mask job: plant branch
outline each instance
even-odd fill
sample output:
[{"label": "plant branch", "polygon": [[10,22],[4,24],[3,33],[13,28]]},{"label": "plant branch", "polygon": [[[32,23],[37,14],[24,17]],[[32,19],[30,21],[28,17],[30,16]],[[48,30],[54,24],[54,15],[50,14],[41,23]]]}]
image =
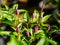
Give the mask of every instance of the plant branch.
[{"label": "plant branch", "polygon": [[40,12],[39,20],[38,21],[38,25],[40,26],[41,25],[40,22],[40,18],[42,14],[43,10],[45,6],[46,0],[41,0],[43,1],[42,8]]}]

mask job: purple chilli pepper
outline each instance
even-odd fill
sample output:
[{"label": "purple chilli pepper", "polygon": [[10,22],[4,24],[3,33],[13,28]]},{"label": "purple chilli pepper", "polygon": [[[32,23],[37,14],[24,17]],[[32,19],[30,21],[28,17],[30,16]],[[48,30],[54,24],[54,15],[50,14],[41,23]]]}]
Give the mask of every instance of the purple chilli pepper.
[{"label": "purple chilli pepper", "polygon": [[51,29],[50,24],[47,28],[48,31]]},{"label": "purple chilli pepper", "polygon": [[34,33],[37,33],[38,29],[38,26],[34,26]]},{"label": "purple chilli pepper", "polygon": [[17,13],[19,16],[19,11],[17,7],[16,11],[16,15]]},{"label": "purple chilli pepper", "polygon": [[25,32],[27,37],[31,36],[30,35],[30,33],[26,30]]},{"label": "purple chilli pepper", "polygon": [[20,29],[21,30],[18,26],[17,31],[17,33],[20,33]]},{"label": "purple chilli pepper", "polygon": [[33,20],[35,18],[35,14],[33,12],[32,17]]}]

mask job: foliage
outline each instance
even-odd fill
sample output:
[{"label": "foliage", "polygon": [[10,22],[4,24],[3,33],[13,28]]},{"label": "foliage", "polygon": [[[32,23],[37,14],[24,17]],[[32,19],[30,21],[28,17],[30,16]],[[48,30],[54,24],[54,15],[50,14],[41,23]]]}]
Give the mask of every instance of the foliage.
[{"label": "foliage", "polygon": [[[49,45],[50,42],[52,45],[57,45],[57,42],[54,41],[51,37],[51,35],[53,32],[58,32],[59,31],[59,28],[56,25],[54,26],[54,25],[51,25],[47,23],[44,23],[44,22],[47,22],[49,18],[51,17],[52,14],[50,14],[43,17],[43,18],[40,17],[40,20],[39,20],[39,16],[40,16],[39,11],[35,9],[33,13],[34,13],[34,16],[36,16],[33,19],[32,14],[31,17],[30,16],[27,10],[24,10],[24,9],[18,9],[18,12],[19,14],[16,14],[16,9],[18,8],[18,5],[16,4],[12,8],[10,8],[7,5],[5,5],[5,8],[0,8],[0,25],[2,23],[6,24],[6,25],[9,25],[13,29],[13,32],[12,31],[9,31],[7,30],[7,31],[4,31],[0,28],[0,35],[4,36],[3,35],[10,36],[10,41],[9,42],[7,42],[7,45],[30,45],[33,41],[35,41],[36,39],[38,39],[38,43],[36,43],[36,45]],[[51,26],[51,29],[50,30],[47,30],[48,26]],[[36,26],[36,29],[35,30],[37,30],[37,32],[34,32],[34,27]],[[20,28],[20,32],[17,32],[17,28]],[[39,21],[42,23],[38,24],[39,23]],[[41,25],[39,26],[39,25]],[[39,21],[38,21],[39,20]],[[27,32],[26,32],[27,31]],[[28,36],[29,35],[29,36]]]}]

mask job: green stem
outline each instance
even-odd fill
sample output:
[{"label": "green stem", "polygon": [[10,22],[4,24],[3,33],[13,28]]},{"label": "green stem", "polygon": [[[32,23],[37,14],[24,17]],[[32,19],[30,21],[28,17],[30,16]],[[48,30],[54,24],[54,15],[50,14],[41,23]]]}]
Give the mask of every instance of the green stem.
[{"label": "green stem", "polygon": [[18,38],[17,36],[19,42],[20,40],[20,33],[18,33]]},{"label": "green stem", "polygon": [[39,27],[41,24],[41,20],[40,16],[42,15],[43,10],[45,6],[45,0],[43,0],[43,4],[42,7],[39,18],[38,23]]}]

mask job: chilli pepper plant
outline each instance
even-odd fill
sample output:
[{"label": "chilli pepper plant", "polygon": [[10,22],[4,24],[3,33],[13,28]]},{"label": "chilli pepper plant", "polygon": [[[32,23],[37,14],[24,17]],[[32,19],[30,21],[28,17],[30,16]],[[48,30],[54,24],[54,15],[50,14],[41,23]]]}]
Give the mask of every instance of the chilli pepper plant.
[{"label": "chilli pepper plant", "polygon": [[[52,34],[52,33],[60,31],[57,25],[51,25],[48,23],[47,22],[50,18],[52,15],[53,14],[45,15],[44,17],[44,12],[42,12],[42,14],[37,10],[35,8],[34,13],[33,11],[31,16],[28,11],[24,9],[18,9],[18,4],[16,4],[11,8],[10,8],[6,5],[5,4],[5,8],[1,8],[0,6],[0,24],[4,24],[10,26],[12,28],[12,32],[10,29],[6,30],[6,31],[0,28],[0,35],[3,36],[9,36],[10,38],[8,42],[7,41],[6,45],[51,45],[49,44],[53,45],[57,45],[59,43],[55,41],[54,41],[52,37],[51,38]],[[57,20],[57,22],[58,22],[58,21]]]}]

